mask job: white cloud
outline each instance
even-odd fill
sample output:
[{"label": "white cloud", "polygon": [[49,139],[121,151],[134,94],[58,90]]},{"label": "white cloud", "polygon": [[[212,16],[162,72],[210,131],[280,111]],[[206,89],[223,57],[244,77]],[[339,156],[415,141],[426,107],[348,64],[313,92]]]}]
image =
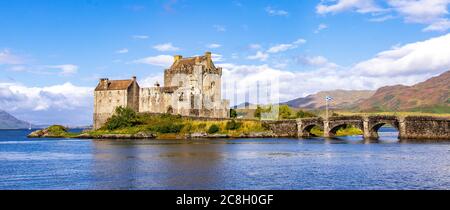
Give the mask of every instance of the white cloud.
[{"label": "white cloud", "polygon": [[292,43],[286,44],[279,44],[272,47],[267,50],[268,53],[276,53],[283,52],[288,50],[297,48],[300,45],[306,43],[306,40],[302,39],[298,39]]},{"label": "white cloud", "polygon": [[207,45],[207,48],[213,49],[220,48],[222,45],[214,43]]},{"label": "white cloud", "polygon": [[265,9],[267,13],[271,16],[287,16],[290,14],[287,11],[283,10],[278,10],[271,7],[266,7],[266,9]]},{"label": "white cloud", "polygon": [[374,58],[356,64],[353,69],[356,72],[373,76],[402,76],[424,74],[431,75],[450,69],[450,47],[446,47],[450,42],[450,33],[445,35],[433,38],[424,41],[403,45],[405,46],[397,46],[396,48],[378,53]]},{"label": "white cloud", "polygon": [[132,38],[135,39],[147,39],[150,37],[146,35],[133,35]]},{"label": "white cloud", "polygon": [[316,33],[316,34],[325,29],[329,27],[325,24],[319,24],[315,31],[313,32]]},{"label": "white cloud", "polygon": [[320,67],[337,68],[338,66],[338,65],[329,61],[328,60],[328,59],[322,56],[298,56],[297,58],[297,62],[303,65],[308,66]]},{"label": "white cloud", "polygon": [[170,66],[173,62],[174,59],[173,56],[167,55],[159,55],[157,56],[152,56],[140,59],[133,61],[133,63],[147,64],[152,65],[166,67]]},{"label": "white cloud", "polygon": [[120,54],[124,54],[129,52],[130,51],[126,48],[122,48],[124,49],[117,50],[116,53]]},{"label": "white cloud", "polygon": [[165,43],[163,44],[155,45],[153,48],[159,51],[165,52],[170,51],[176,51],[180,50],[180,48],[173,46],[172,43]]},{"label": "white cloud", "polygon": [[63,76],[66,76],[77,73],[79,67],[75,65],[71,64],[64,64],[62,65],[54,65],[46,66],[46,68],[55,69],[60,70],[59,74]]},{"label": "white cloud", "polygon": [[226,31],[226,27],[222,25],[213,25],[213,27],[216,31],[221,32],[225,32]]},{"label": "white cloud", "polygon": [[268,54],[261,51],[258,51],[255,55],[249,56],[248,55],[247,59],[254,60],[266,61],[267,60],[269,56]]},{"label": "white cloud", "polygon": [[446,30],[450,29],[450,20],[446,19],[442,19],[442,20],[435,22],[423,29],[423,31],[448,31]]},{"label": "white cloud", "polygon": [[13,65],[18,64],[22,64],[23,62],[22,58],[21,58],[18,56],[11,53],[8,49],[3,49],[5,50],[0,51],[0,65],[4,64]]},{"label": "white cloud", "polygon": [[61,85],[57,85],[44,87],[29,87],[22,84],[14,83],[0,83],[0,109],[5,110],[13,114],[18,118],[29,121],[36,124],[46,124],[55,123],[75,125],[89,125],[92,121],[93,99],[93,87],[84,87],[76,86],[70,83],[65,83]]},{"label": "white cloud", "polygon": [[224,55],[218,54],[214,54],[214,53],[210,56],[212,56],[212,60],[215,62],[223,62],[225,60],[223,56]]},{"label": "white cloud", "polygon": [[317,5],[316,10],[318,14],[336,13],[346,11],[355,11],[361,13],[370,13],[374,15],[386,14],[382,17],[369,19],[371,21],[379,22],[394,18],[393,13],[397,14],[404,18],[405,22],[410,23],[428,24],[428,26],[422,30],[425,31],[446,31],[450,29],[448,15],[448,5],[450,4],[450,0],[385,0],[383,5],[381,1],[377,4],[378,1],[370,0],[337,0],[330,4],[329,1],[323,1]]},{"label": "white cloud", "polygon": [[316,7],[316,11],[318,14],[335,13],[344,11],[349,10],[353,10],[359,13],[365,13],[378,12],[383,11],[383,9],[377,6],[373,0],[336,0],[334,4],[326,4],[324,3],[328,1],[323,1]]}]

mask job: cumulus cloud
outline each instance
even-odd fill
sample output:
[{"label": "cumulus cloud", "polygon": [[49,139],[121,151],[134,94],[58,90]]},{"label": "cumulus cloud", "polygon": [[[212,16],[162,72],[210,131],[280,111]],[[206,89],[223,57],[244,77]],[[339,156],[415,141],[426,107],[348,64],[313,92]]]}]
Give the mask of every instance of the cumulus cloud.
[{"label": "cumulus cloud", "polygon": [[289,14],[290,13],[284,10],[278,10],[273,8],[269,6],[270,7],[266,7],[265,11],[271,16],[288,16]]},{"label": "cumulus cloud", "polygon": [[167,67],[171,65],[172,64],[174,59],[173,56],[167,55],[160,55],[156,56],[152,56],[144,58],[143,58],[133,61],[133,63],[147,64],[157,66]]},{"label": "cumulus cloud", "polygon": [[57,123],[75,125],[89,125],[92,121],[93,93],[93,87],[84,87],[76,86],[70,83],[65,83],[61,85],[57,85],[44,87],[29,87],[22,84],[14,83],[0,83],[0,109],[4,110],[13,114],[19,118],[25,120],[30,121],[35,124]]},{"label": "cumulus cloud", "polygon": [[372,0],[338,0],[336,1],[332,1],[336,3],[333,4],[325,3],[329,1],[322,1],[316,8],[317,13],[322,14],[331,13],[335,13],[344,11],[349,10],[353,10],[357,12],[362,13],[379,12],[383,10],[383,9],[376,5],[374,1]]},{"label": "cumulus cloud", "polygon": [[361,13],[370,13],[373,15],[386,14],[378,18],[373,18],[369,20],[379,22],[394,18],[393,13],[397,14],[404,18],[405,22],[410,23],[417,23],[429,25],[422,31],[447,31],[450,27],[448,16],[448,5],[450,4],[450,0],[384,0],[384,6],[381,6],[381,1],[378,5],[375,0],[338,0],[334,1],[323,1],[317,5],[316,10],[318,14],[336,13],[346,11],[355,11]]},{"label": "cumulus cloud", "polygon": [[247,56],[247,59],[254,60],[266,61],[267,60],[269,56],[268,54],[261,51],[258,51],[255,55]]},{"label": "cumulus cloud", "polygon": [[426,75],[435,74],[450,69],[450,48],[448,46],[450,42],[450,33],[442,36],[433,38],[424,41],[403,45],[405,46],[398,46],[393,49],[385,51],[379,53],[373,58],[359,63],[354,66],[353,70],[362,74],[367,74],[373,76],[401,76],[423,74],[428,74]]},{"label": "cumulus cloud", "polygon": [[[314,67],[309,70],[285,70],[283,65],[276,66],[264,65],[242,65],[230,63],[216,64],[223,68],[223,95],[235,105],[246,101],[246,92],[250,93],[250,102],[256,103],[257,83],[264,84],[270,83],[270,98],[285,101],[315,93],[319,91],[338,89],[373,90],[383,86],[399,84],[410,85],[423,81],[450,69],[450,48],[443,47],[450,42],[450,34],[419,42],[396,46],[391,49],[381,52],[370,59],[359,62],[349,66],[340,66],[321,56],[298,56],[296,59],[301,65]],[[260,89],[260,103],[267,99],[267,86]],[[236,95],[237,101],[233,101]]]},{"label": "cumulus cloud", "polygon": [[170,43],[165,43],[163,44],[155,45],[153,48],[159,51],[165,52],[170,51],[177,51],[181,49],[172,45],[174,44]]},{"label": "cumulus cloud", "polygon": [[22,64],[23,62],[22,58],[21,58],[18,56],[11,53],[8,49],[3,49],[5,50],[0,51],[0,65],[4,64],[13,65],[18,64]]},{"label": "cumulus cloud", "polygon": [[291,43],[287,44],[279,44],[272,47],[267,50],[268,53],[276,53],[283,52],[288,50],[297,48],[300,45],[306,43],[306,40],[302,39],[299,39]]},{"label": "cumulus cloud", "polygon": [[296,59],[299,64],[307,66],[320,67],[326,67],[333,68],[338,67],[338,65],[329,61],[328,60],[328,59],[322,56],[309,56],[301,55],[303,56],[298,56]]}]

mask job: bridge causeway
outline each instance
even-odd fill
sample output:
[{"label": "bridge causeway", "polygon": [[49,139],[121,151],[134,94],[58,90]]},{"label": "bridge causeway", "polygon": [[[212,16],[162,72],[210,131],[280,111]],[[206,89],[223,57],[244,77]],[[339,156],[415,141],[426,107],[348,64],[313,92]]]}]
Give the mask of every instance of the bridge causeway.
[{"label": "bridge causeway", "polygon": [[378,132],[381,127],[385,125],[389,125],[395,128],[399,131],[399,139],[425,139],[450,140],[450,118],[445,118],[425,116],[409,116],[403,117],[379,115],[377,116],[353,116],[331,117],[327,120],[322,118],[306,118],[293,120],[271,121],[264,121],[274,133],[281,136],[290,137],[312,137],[311,129],[316,126],[320,128],[324,131],[324,137],[334,137],[339,129],[349,125],[353,126],[362,130],[364,139],[379,139]]}]

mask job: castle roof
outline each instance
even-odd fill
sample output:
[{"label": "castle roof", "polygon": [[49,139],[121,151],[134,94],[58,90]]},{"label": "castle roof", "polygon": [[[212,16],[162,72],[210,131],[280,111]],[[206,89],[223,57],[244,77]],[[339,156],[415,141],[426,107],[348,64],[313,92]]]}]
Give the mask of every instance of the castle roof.
[{"label": "castle roof", "polygon": [[101,79],[99,83],[95,89],[95,91],[114,90],[125,90],[129,88],[133,83],[134,81],[133,79],[125,80],[115,80]]},{"label": "castle roof", "polygon": [[215,67],[211,57],[212,54],[210,52],[206,52],[204,56],[199,56],[183,58],[182,56],[178,55],[174,56],[174,61],[172,65],[169,69],[165,70],[168,72],[175,73],[181,73],[192,74],[195,65],[203,65],[205,70],[209,72],[219,72],[217,68]]}]

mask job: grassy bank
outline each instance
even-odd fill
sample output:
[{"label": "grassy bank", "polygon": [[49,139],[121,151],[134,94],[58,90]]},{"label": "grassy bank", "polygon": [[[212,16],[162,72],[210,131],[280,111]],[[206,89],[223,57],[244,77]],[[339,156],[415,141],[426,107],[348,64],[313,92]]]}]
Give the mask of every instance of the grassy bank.
[{"label": "grassy bank", "polygon": [[[336,133],[336,136],[347,136],[358,135],[362,135],[363,133],[363,131],[359,129],[352,126],[347,126],[347,127],[339,129]],[[318,127],[313,127],[310,132],[314,135],[317,136],[321,137],[324,135],[324,131],[322,130]]]},{"label": "grassy bank", "polygon": [[140,113],[135,113],[129,110],[122,108],[118,108],[115,115],[99,130],[86,132],[90,135],[97,136],[108,134],[136,134],[142,132],[148,132],[154,134],[160,138],[178,138],[186,136],[188,134],[198,133],[217,134],[223,134],[232,137],[237,137],[241,135],[256,132],[263,132],[268,131],[259,121],[245,120],[241,120],[237,121],[233,120],[211,121],[207,121],[187,119],[180,116],[169,115],[165,114],[159,115],[152,115]]}]

